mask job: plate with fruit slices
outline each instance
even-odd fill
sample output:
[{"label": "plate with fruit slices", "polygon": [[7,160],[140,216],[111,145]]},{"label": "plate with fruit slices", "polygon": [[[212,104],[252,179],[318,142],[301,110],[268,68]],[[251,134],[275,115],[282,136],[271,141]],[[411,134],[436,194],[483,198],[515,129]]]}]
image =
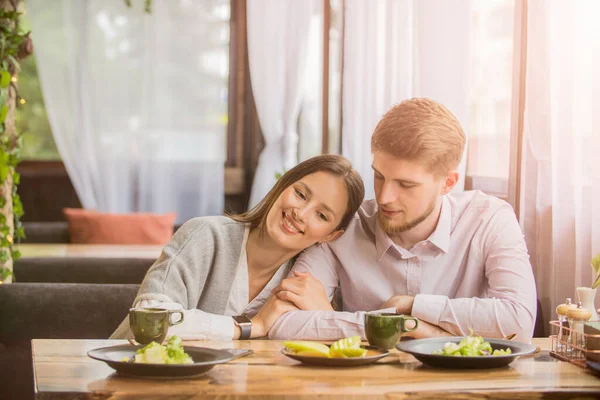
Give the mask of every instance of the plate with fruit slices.
[{"label": "plate with fruit slices", "polygon": [[288,341],[284,342],[286,347],[281,350],[282,354],[293,359],[306,364],[324,366],[347,367],[365,365],[374,363],[380,359],[390,355],[389,351],[375,346],[361,346],[361,340],[360,336],[354,336],[336,341],[330,347],[320,342],[308,341]]}]

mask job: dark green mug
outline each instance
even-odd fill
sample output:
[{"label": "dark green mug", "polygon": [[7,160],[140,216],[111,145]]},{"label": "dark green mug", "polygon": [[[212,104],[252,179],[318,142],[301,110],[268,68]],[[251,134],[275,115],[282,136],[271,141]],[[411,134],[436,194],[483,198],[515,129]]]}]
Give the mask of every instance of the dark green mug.
[{"label": "dark green mug", "polygon": [[[136,342],[145,345],[153,341],[161,344],[167,336],[169,327],[182,323],[184,319],[184,311],[170,310],[159,308],[131,308],[129,311],[129,320],[130,328],[134,336]],[[179,314],[180,318],[173,322],[171,318],[172,314]]]},{"label": "dark green mug", "polygon": [[[394,347],[398,342],[403,333],[414,331],[418,326],[418,319],[413,317],[399,314],[381,313],[365,313],[365,329],[366,337],[370,345],[390,349]],[[414,321],[416,325],[412,328],[406,328],[406,321]]]}]

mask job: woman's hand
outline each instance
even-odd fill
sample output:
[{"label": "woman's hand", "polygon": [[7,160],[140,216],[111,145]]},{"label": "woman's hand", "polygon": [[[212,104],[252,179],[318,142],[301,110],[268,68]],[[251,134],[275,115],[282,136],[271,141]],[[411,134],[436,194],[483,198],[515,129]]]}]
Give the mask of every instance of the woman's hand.
[{"label": "woman's hand", "polygon": [[291,311],[297,311],[298,309],[295,305],[287,301],[281,300],[274,295],[272,295],[265,303],[257,314],[252,319],[251,338],[263,337],[267,335],[277,319],[284,314]]},{"label": "woman's hand", "polygon": [[287,278],[282,281],[278,287],[273,290],[273,294],[277,296],[280,300],[284,300],[292,303],[302,310],[318,310],[331,311],[333,310],[324,288],[320,281],[307,272],[294,271],[295,278]]}]

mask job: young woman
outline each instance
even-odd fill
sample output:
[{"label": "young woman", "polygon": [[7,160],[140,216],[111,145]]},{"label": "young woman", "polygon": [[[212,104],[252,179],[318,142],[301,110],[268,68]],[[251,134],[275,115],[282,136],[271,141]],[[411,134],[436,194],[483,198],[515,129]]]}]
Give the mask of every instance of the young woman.
[{"label": "young woman", "polygon": [[[364,188],[362,180],[346,158],[335,155],[320,155],[304,161],[284,174],[261,202],[247,213],[236,215],[195,218],[184,224],[165,247],[160,257],[149,270],[134,301],[134,307],[155,307],[186,310],[183,323],[170,328],[168,332],[186,339],[243,339],[266,336],[276,319],[284,313],[298,309],[291,303],[271,296],[271,292],[288,273],[297,254],[315,244],[334,240],[342,234],[363,200]],[[110,338],[132,337],[127,317]]]}]

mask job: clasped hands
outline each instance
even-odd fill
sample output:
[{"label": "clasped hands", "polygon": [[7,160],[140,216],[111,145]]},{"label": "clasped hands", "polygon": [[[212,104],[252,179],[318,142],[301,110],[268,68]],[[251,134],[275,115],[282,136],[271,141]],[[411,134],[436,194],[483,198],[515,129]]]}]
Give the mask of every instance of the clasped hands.
[{"label": "clasped hands", "polygon": [[[293,271],[294,276],[285,279],[272,291],[272,295],[265,303],[261,309],[252,319],[253,324],[251,338],[266,336],[278,318],[287,312],[299,310],[322,310],[329,311],[333,310],[328,298],[327,294],[321,282],[308,272]],[[239,337],[239,331],[234,335]]]}]

